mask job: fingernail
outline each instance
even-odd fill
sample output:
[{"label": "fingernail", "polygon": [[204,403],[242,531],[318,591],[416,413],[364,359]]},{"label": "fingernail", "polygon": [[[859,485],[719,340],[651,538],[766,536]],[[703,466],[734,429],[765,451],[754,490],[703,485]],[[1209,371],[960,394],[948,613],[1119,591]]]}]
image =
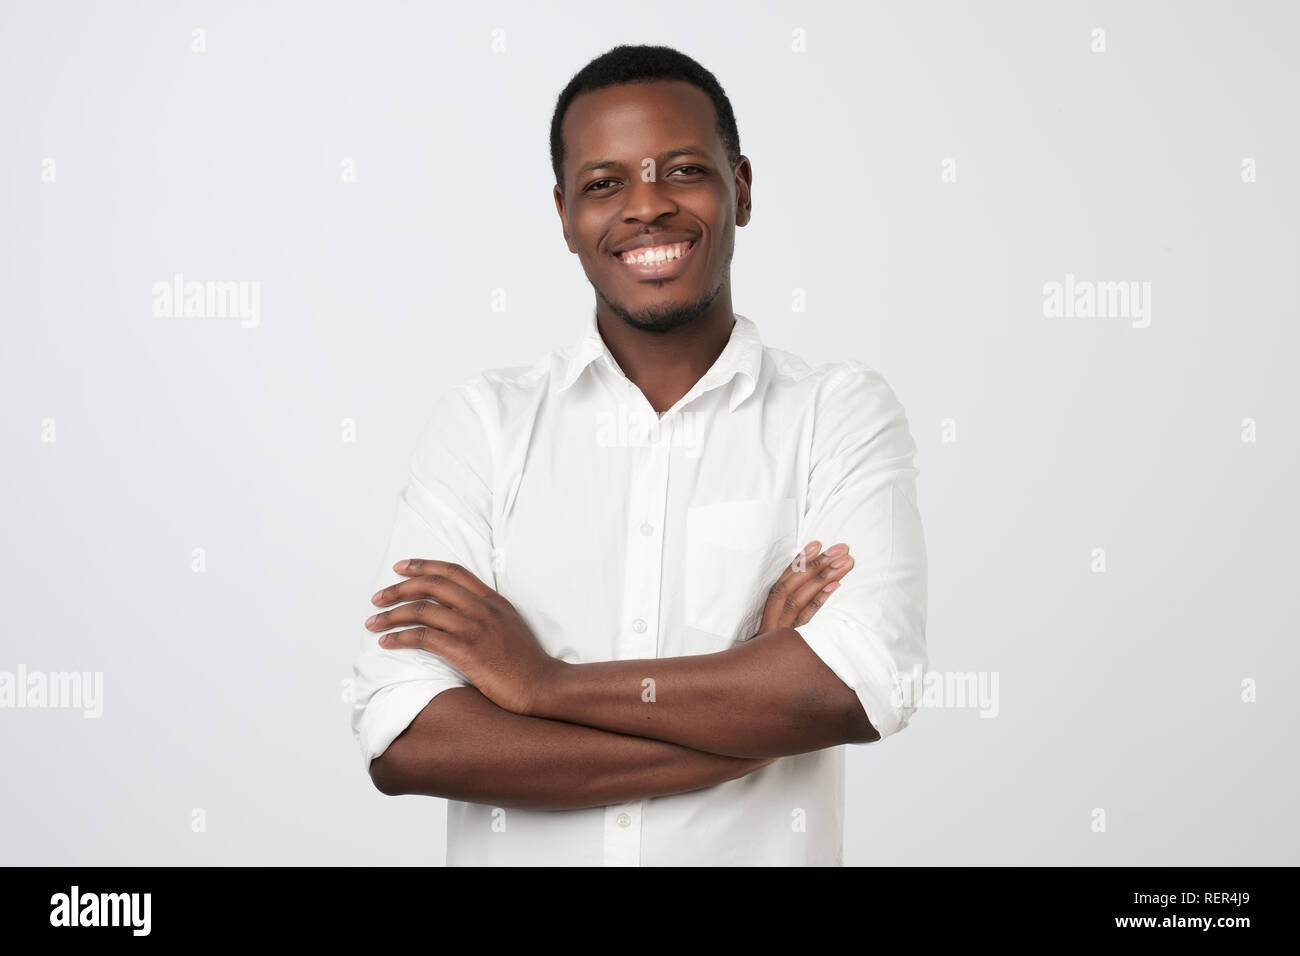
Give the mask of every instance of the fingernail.
[{"label": "fingernail", "polygon": [[837,559],[831,562],[830,567],[833,569],[837,569],[843,567],[848,564],[851,559],[846,556]]},{"label": "fingernail", "polygon": [[835,580],[822,589],[824,593],[828,593],[832,592],[840,586],[840,582]]},{"label": "fingernail", "polygon": [[820,546],[820,542],[816,541],[812,541],[803,549],[803,553],[808,557],[814,556]]},{"label": "fingernail", "polygon": [[373,615],[365,621],[365,626],[370,627],[376,620],[378,615]]},{"label": "fingernail", "polygon": [[372,603],[377,603],[382,593],[382,589],[381,591],[377,592],[373,595],[371,599]]},{"label": "fingernail", "polygon": [[848,552],[848,546],[843,543],[839,543],[826,550],[826,554],[831,557],[837,557]]}]

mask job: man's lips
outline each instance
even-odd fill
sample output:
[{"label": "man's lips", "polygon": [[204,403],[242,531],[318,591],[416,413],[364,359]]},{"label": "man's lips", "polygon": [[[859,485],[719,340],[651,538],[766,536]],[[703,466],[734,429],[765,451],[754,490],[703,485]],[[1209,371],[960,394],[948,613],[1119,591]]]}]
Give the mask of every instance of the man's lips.
[{"label": "man's lips", "polygon": [[692,255],[697,242],[692,239],[681,242],[672,242],[640,247],[612,254],[618,261],[636,277],[665,279],[675,277],[683,272]]},{"label": "man's lips", "polygon": [[622,256],[628,253],[642,251],[655,247],[694,243],[699,237],[690,233],[665,230],[638,234],[622,244],[612,248],[611,252],[616,256]]}]

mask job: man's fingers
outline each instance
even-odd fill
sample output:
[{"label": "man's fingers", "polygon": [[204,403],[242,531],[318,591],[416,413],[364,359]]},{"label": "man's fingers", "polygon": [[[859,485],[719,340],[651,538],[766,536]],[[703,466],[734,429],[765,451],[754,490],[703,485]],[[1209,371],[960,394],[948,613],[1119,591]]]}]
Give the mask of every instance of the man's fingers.
[{"label": "man's fingers", "polygon": [[800,560],[806,552],[801,552],[785,570],[770,590],[769,594],[774,597],[780,597],[792,611],[794,606],[789,603],[804,582],[812,576],[822,573],[830,564],[839,559],[847,552],[847,545],[838,543],[810,560]]},{"label": "man's fingers", "polygon": [[[475,591],[466,588],[462,582],[464,578],[451,571],[431,571],[426,569],[422,576],[409,578],[382,589],[371,598],[372,603],[380,607],[430,596],[443,605],[463,610],[470,608],[480,600]],[[438,564],[448,569],[458,567],[441,562],[426,562],[426,564]],[[466,572],[471,580],[477,580],[473,575]],[[497,593],[488,588],[490,594]]]},{"label": "man's fingers", "polygon": [[820,547],[820,541],[811,541],[802,551],[798,552],[790,563],[784,568],[776,581],[769,590],[769,601],[787,594],[792,586],[795,579],[806,572],[811,567],[816,568],[822,556],[814,557]]},{"label": "man's fingers", "polygon": [[417,627],[380,636],[379,643],[386,648],[418,648],[445,655],[446,649],[454,638],[449,634],[434,628],[424,627]]},{"label": "man's fingers", "polygon": [[806,570],[809,565],[816,565],[817,559],[811,557],[820,546],[820,542],[814,540],[806,545],[783,570],[771,587],[766,598],[761,618],[760,626],[764,631],[788,625],[788,618],[792,617],[792,611],[787,610],[787,602],[792,593],[796,581]]},{"label": "man's fingers", "polygon": [[787,599],[787,606],[793,610],[800,609],[820,594],[827,585],[839,579],[853,567],[854,559],[849,555],[840,555],[820,562],[817,567],[795,582]]},{"label": "man's fingers", "polygon": [[796,589],[789,602],[796,616],[796,624],[807,623],[839,585],[840,581],[853,567],[854,559],[846,554],[827,562],[817,573],[813,574]]},{"label": "man's fingers", "polygon": [[[821,543],[813,542],[797,555],[771,588],[764,609],[763,626],[768,629],[792,626],[799,620],[802,624],[813,614],[829,594],[821,594],[826,585],[846,572],[852,565],[847,556],[848,544],[838,543],[810,560],[806,560],[809,549]],[[816,599],[810,610],[808,604]]]},{"label": "man's fingers", "polygon": [[808,543],[801,552],[797,554],[792,561],[786,568],[781,576],[783,578],[787,575],[801,572],[809,561],[817,555],[821,547],[821,542],[815,540]]},{"label": "man's fingers", "polygon": [[397,562],[394,566],[394,571],[404,576],[411,577],[435,574],[449,579],[471,593],[483,597],[498,593],[466,568],[458,564],[438,560],[415,558]]},{"label": "man's fingers", "polygon": [[453,634],[462,631],[466,618],[453,609],[431,601],[422,600],[399,605],[398,607],[374,615],[366,621],[366,628],[373,631],[381,631],[402,625],[422,625],[439,629]]}]

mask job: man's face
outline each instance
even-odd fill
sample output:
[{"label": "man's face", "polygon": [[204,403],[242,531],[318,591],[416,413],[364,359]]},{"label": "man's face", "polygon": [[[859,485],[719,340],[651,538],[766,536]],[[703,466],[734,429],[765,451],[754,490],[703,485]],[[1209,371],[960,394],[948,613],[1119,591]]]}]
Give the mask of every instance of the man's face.
[{"label": "man's face", "polygon": [[[625,84],[582,94],[574,99],[563,120],[565,194],[554,193],[569,250],[577,254],[598,297],[615,314],[638,329],[663,332],[687,324],[702,314],[728,281],[736,227],[748,223],[750,168],[745,158],[733,172],[716,129],[716,114],[709,96],[693,85],[680,80]],[[633,262],[620,252],[652,240],[648,262]]]}]

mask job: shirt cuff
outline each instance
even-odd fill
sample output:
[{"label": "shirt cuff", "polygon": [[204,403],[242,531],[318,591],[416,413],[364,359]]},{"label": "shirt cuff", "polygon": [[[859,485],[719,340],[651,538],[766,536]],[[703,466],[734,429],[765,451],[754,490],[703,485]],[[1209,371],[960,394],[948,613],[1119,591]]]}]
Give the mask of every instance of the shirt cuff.
[{"label": "shirt cuff", "polygon": [[820,617],[795,628],[813,652],[847,685],[853,689],[869,721],[882,740],[906,727],[916,708],[903,701],[895,664],[878,646],[859,624],[830,617]]},{"label": "shirt cuff", "polygon": [[360,748],[364,766],[368,774],[371,761],[382,754],[433,698],[443,691],[453,687],[466,686],[464,682],[453,679],[426,678],[393,684],[378,690],[365,705],[353,705],[356,718],[354,732]]}]

